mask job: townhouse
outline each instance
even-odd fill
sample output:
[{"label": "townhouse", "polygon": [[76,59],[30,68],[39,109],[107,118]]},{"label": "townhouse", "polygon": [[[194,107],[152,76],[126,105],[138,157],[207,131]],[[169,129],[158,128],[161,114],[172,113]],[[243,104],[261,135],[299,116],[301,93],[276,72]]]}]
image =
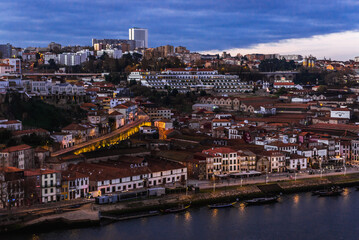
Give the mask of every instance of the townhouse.
[{"label": "townhouse", "polygon": [[63,171],[61,174],[62,179],[61,188],[61,200],[69,200],[87,197],[89,194],[89,178],[88,174],[84,174],[79,172],[69,171]]},{"label": "townhouse", "polygon": [[61,172],[53,170],[47,169],[30,169],[24,171],[25,180],[30,184],[32,184],[34,190],[32,191],[33,197],[37,199],[32,199],[33,203],[42,203],[55,202],[60,200],[61,176]]},{"label": "townhouse", "polygon": [[24,206],[25,202],[25,191],[24,174],[24,170],[14,167],[0,167],[0,208],[7,209],[11,209],[11,207],[19,207]]},{"label": "townhouse", "polygon": [[15,167],[21,169],[26,169],[33,168],[34,166],[34,150],[31,146],[24,144],[20,145],[10,147],[0,150],[0,166],[9,167]]}]

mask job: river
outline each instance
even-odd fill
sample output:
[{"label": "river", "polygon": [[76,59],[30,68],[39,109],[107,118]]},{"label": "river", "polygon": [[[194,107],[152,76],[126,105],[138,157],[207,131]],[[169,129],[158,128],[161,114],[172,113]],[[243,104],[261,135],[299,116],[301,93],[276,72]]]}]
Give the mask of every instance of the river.
[{"label": "river", "polygon": [[[223,240],[228,239],[312,239],[359,239],[359,192],[352,188],[346,188],[342,196],[332,197],[323,197],[313,196],[309,193],[301,193],[282,196],[278,203],[258,206],[246,206],[239,204],[232,208],[211,210],[206,207],[193,208],[186,212],[118,222],[101,227],[97,227],[56,231],[38,234],[41,240],[45,239],[58,240],[63,239],[68,240],[83,239],[90,240],[99,239],[104,240],[117,239],[121,240],[140,239],[169,239],[173,240],[192,239],[219,239]],[[7,236],[10,240],[25,239],[31,239],[31,235],[20,234]]]}]

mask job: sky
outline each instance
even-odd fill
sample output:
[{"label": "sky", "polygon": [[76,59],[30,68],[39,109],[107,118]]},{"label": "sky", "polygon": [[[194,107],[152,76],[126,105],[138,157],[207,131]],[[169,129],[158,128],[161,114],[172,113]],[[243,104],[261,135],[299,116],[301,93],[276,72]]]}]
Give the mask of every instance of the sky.
[{"label": "sky", "polygon": [[235,54],[258,53],[268,53],[313,55],[319,58],[323,57],[342,60],[359,56],[359,0],[258,0],[115,0],[0,0],[0,43],[10,43],[16,46],[24,47],[31,46],[45,46],[52,41],[58,42],[64,45],[91,45],[91,38],[128,38],[128,28],[133,27],[149,28],[149,48],[168,44],[176,46],[182,45],[193,51],[213,53],[225,51]]}]

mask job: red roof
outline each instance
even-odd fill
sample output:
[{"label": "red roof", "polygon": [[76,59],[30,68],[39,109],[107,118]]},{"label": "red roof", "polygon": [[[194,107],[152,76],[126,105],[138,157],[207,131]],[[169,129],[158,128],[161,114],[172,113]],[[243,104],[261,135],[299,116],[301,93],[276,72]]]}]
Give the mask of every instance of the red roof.
[{"label": "red roof", "polygon": [[274,85],[293,85],[291,86],[296,85],[292,82],[275,82]]},{"label": "red roof", "polygon": [[37,129],[33,129],[23,130],[15,131],[13,132],[13,136],[17,136],[29,134],[36,133],[34,134],[38,133],[42,133],[49,134],[49,131],[48,131],[44,129],[39,128]]},{"label": "red roof", "polygon": [[236,151],[230,148],[224,147],[217,147],[219,148],[215,148],[204,150],[203,149],[202,153],[208,153],[212,154],[221,153],[221,154],[228,153],[236,153]]},{"label": "red roof", "polygon": [[25,176],[35,176],[49,174],[56,173],[59,171],[48,169],[33,169],[31,170],[25,170],[24,173]]},{"label": "red roof", "polygon": [[17,120],[8,120],[10,121],[2,122],[0,124],[14,124],[21,123],[21,121]]},{"label": "red roof", "polygon": [[14,167],[0,167],[0,172],[20,172],[25,170]]},{"label": "red roof", "polygon": [[24,150],[31,149],[31,146],[25,144],[21,144],[23,145],[14,146],[6,148],[0,151],[3,152],[14,152]]}]

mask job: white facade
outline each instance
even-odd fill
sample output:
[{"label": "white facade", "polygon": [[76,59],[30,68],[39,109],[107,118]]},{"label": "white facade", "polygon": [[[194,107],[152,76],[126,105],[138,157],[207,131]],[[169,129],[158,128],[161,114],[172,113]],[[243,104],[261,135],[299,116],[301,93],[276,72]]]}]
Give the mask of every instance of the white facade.
[{"label": "white facade", "polygon": [[60,144],[62,149],[63,148],[67,148],[73,146],[75,143],[72,138],[72,134],[67,133],[63,133],[61,132],[59,133],[55,133],[51,135],[51,138],[55,140],[55,142],[61,143]]},{"label": "white facade", "polygon": [[343,110],[339,109],[335,109],[335,110],[330,111],[330,116],[331,118],[335,118],[350,119],[350,112],[347,108],[346,111],[344,108]]},{"label": "white facade", "polygon": [[128,76],[128,81],[135,80],[141,82],[141,85],[157,89],[164,89],[168,87],[176,89],[180,92],[187,92],[192,90],[190,89],[212,90],[219,93],[231,93],[252,92],[254,86],[252,82],[242,82],[237,75],[219,75],[217,70],[209,69],[167,69],[158,73],[151,73],[139,71],[133,72]]},{"label": "white facade", "polygon": [[170,183],[172,184],[183,181],[183,180],[187,180],[187,168],[180,168],[176,169],[156,172],[128,177],[117,178],[115,179],[110,179],[102,181],[90,182],[90,186],[89,190],[91,194],[95,197],[101,194],[110,194],[115,192],[119,192],[136,189],[140,189],[145,187],[145,178],[146,180],[147,187],[151,187]]},{"label": "white facade", "polygon": [[287,169],[294,170],[303,170],[307,169],[307,159],[304,157],[297,157],[289,159],[287,167]]},{"label": "white facade", "polygon": [[129,31],[129,40],[135,40],[136,42],[136,48],[148,48],[148,29],[140,28],[130,28]]},{"label": "white facade", "polygon": [[6,119],[2,119],[4,120],[0,120],[0,128],[4,128],[11,131],[15,131],[22,130],[22,122],[18,120],[10,120],[10,121]]},{"label": "white facade", "polygon": [[41,177],[41,189],[42,203],[44,203],[56,201],[56,182],[57,184],[56,177],[56,173],[49,173],[47,174],[42,174]]},{"label": "white facade", "polygon": [[97,51],[97,57],[101,57],[105,52],[110,58],[119,59],[122,57],[122,50],[114,49],[106,49],[108,50],[103,50]]}]

